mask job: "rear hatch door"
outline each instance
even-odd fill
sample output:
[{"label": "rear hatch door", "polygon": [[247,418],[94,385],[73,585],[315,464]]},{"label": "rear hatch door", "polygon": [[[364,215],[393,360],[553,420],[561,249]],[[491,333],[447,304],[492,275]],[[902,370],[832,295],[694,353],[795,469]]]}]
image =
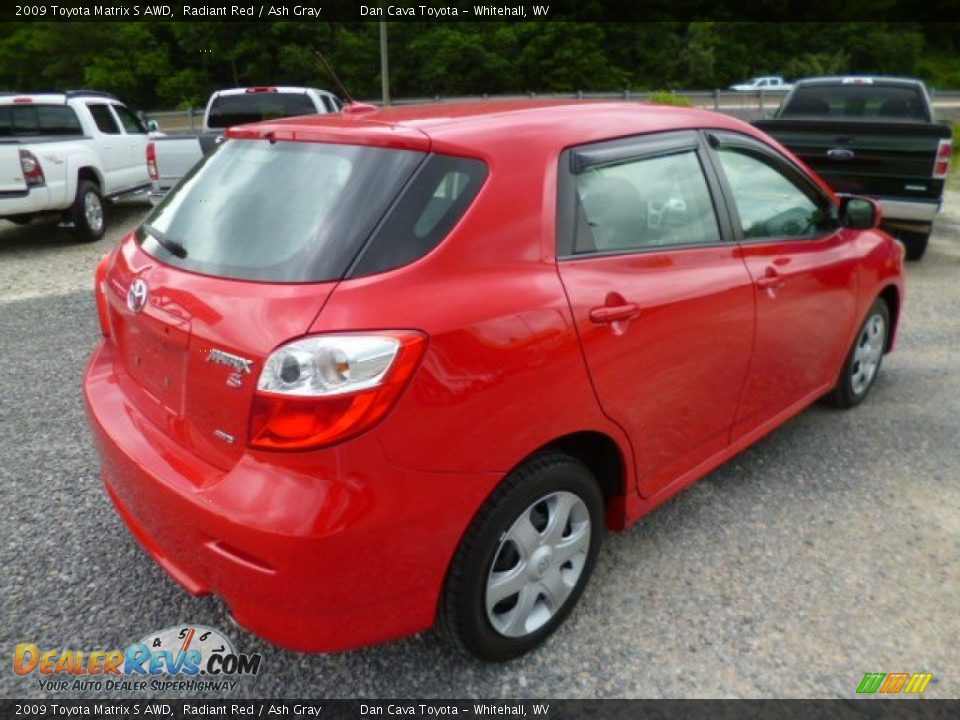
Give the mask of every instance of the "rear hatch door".
[{"label": "rear hatch door", "polygon": [[238,460],[247,441],[250,410],[260,371],[272,350],[305,334],[379,220],[423,159],[423,152],[339,144],[257,140],[232,140],[202,161],[150,214],[143,224],[123,241],[107,274],[110,321],[117,352],[118,373],[129,401],[172,438],[216,466],[227,470]]}]

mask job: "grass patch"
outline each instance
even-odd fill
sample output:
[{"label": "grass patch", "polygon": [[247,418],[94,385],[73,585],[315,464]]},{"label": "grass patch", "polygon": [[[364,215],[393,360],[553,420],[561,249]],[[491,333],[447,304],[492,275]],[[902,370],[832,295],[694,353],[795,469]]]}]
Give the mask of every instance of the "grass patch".
[{"label": "grass patch", "polygon": [[[654,104],[667,105],[683,107],[693,107],[692,101],[687,98],[670,91],[653,91],[647,97],[647,102]],[[957,132],[957,127],[955,124],[954,129],[955,136]]]}]

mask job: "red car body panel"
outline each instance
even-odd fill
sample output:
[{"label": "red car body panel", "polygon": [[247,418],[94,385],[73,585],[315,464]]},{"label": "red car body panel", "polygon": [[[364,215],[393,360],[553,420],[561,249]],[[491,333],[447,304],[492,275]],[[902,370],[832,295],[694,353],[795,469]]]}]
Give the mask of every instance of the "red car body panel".
[{"label": "red car body panel", "polygon": [[[108,335],[89,361],[84,384],[88,413],[101,456],[106,487],[121,516],[151,555],[191,593],[219,595],[242,625],[276,643],[300,650],[329,651],[378,642],[424,629],[433,624],[448,565],[474,514],[506,474],[536,450],[575,433],[604,437],[620,451],[621,485],[609,502],[608,525],[623,528],[809,404],[831,387],[868,307],[882,291],[903,298],[901,249],[883,232],[842,230],[814,242],[743,243],[585,259],[557,259],[558,160],[566,148],[607,139],[687,128],[714,128],[747,134],[795,158],[757,130],[732,118],[700,111],[636,105],[528,102],[459,104],[290,119],[230,130],[230,137],[369,145],[481,158],[490,173],[474,202],[439,246],[411,264],[379,274],[327,283],[274,284],[209,277],[168,266],[145,253],[129,235],[100,269]],[[412,328],[429,336],[426,353],[403,394],[382,422],[358,437],[316,451],[266,452],[246,445],[254,382],[233,389],[225,384],[231,369],[209,360],[214,349],[251,359],[254,379],[276,346],[310,333]],[[625,299],[638,305],[639,316],[613,325],[592,323],[590,312]],[[125,302],[135,277],[150,284],[150,301],[135,317]],[[783,277],[770,288],[756,287],[769,266]]]}]

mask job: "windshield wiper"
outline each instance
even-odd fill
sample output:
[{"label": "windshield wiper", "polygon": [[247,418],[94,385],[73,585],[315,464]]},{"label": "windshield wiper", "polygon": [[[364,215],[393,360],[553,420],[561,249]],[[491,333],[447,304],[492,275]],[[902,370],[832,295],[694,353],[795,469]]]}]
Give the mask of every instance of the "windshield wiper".
[{"label": "windshield wiper", "polygon": [[141,227],[155,239],[160,246],[176,257],[183,259],[187,257],[187,251],[184,245],[178,241],[168,237],[163,233],[147,223],[143,223]]}]

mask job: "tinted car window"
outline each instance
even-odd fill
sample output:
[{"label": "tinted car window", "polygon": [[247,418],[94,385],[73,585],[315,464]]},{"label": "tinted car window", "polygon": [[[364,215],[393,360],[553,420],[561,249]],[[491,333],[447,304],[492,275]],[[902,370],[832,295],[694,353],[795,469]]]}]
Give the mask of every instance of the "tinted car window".
[{"label": "tinted car window", "polygon": [[315,114],[316,109],[312,100],[303,93],[252,92],[250,93],[218,96],[213,102],[208,113],[207,126],[213,129],[222,129],[237,125],[293,116]]},{"label": "tinted car window", "polygon": [[[144,250],[168,263],[209,275],[266,281],[317,282],[341,278],[378,222],[421,162],[425,154],[409,151],[333,144],[229,140],[197,165],[157,206],[137,232]],[[174,244],[182,245],[184,257],[179,257]]]},{"label": "tinted car window", "polygon": [[604,252],[720,242],[720,233],[705,177],[695,151],[651,157],[617,164],[592,167],[575,177],[580,216],[574,242],[574,253]]},{"label": "tinted car window", "polygon": [[445,238],[464,214],[479,191],[487,175],[486,165],[478,160],[437,155],[432,155],[409,184],[395,207],[383,221],[351,274],[357,276],[380,272],[407,264],[425,255]]},{"label": "tinted car window", "polygon": [[918,87],[912,86],[887,86],[868,84],[851,84],[828,86],[816,85],[798,87],[781,113],[781,117],[814,116],[823,116],[852,119],[861,118],[916,121],[925,121],[929,120],[925,101]]},{"label": "tinted car window", "polygon": [[833,227],[825,202],[801,188],[777,169],[758,156],[734,148],[721,148],[717,153],[734,198],[744,237],[748,239],[773,238],[803,238],[821,235]]},{"label": "tinted car window", "polygon": [[100,132],[107,134],[120,134],[120,129],[115,120],[108,106],[104,104],[87,104],[96,125]]},{"label": "tinted car window", "polygon": [[83,136],[82,127],[73,108],[63,105],[31,105],[27,106],[0,107],[0,137],[40,135],[73,136]]},{"label": "tinted car window", "polygon": [[136,116],[124,106],[114,105],[113,109],[116,113],[126,133],[131,134],[147,134],[147,130]]}]

